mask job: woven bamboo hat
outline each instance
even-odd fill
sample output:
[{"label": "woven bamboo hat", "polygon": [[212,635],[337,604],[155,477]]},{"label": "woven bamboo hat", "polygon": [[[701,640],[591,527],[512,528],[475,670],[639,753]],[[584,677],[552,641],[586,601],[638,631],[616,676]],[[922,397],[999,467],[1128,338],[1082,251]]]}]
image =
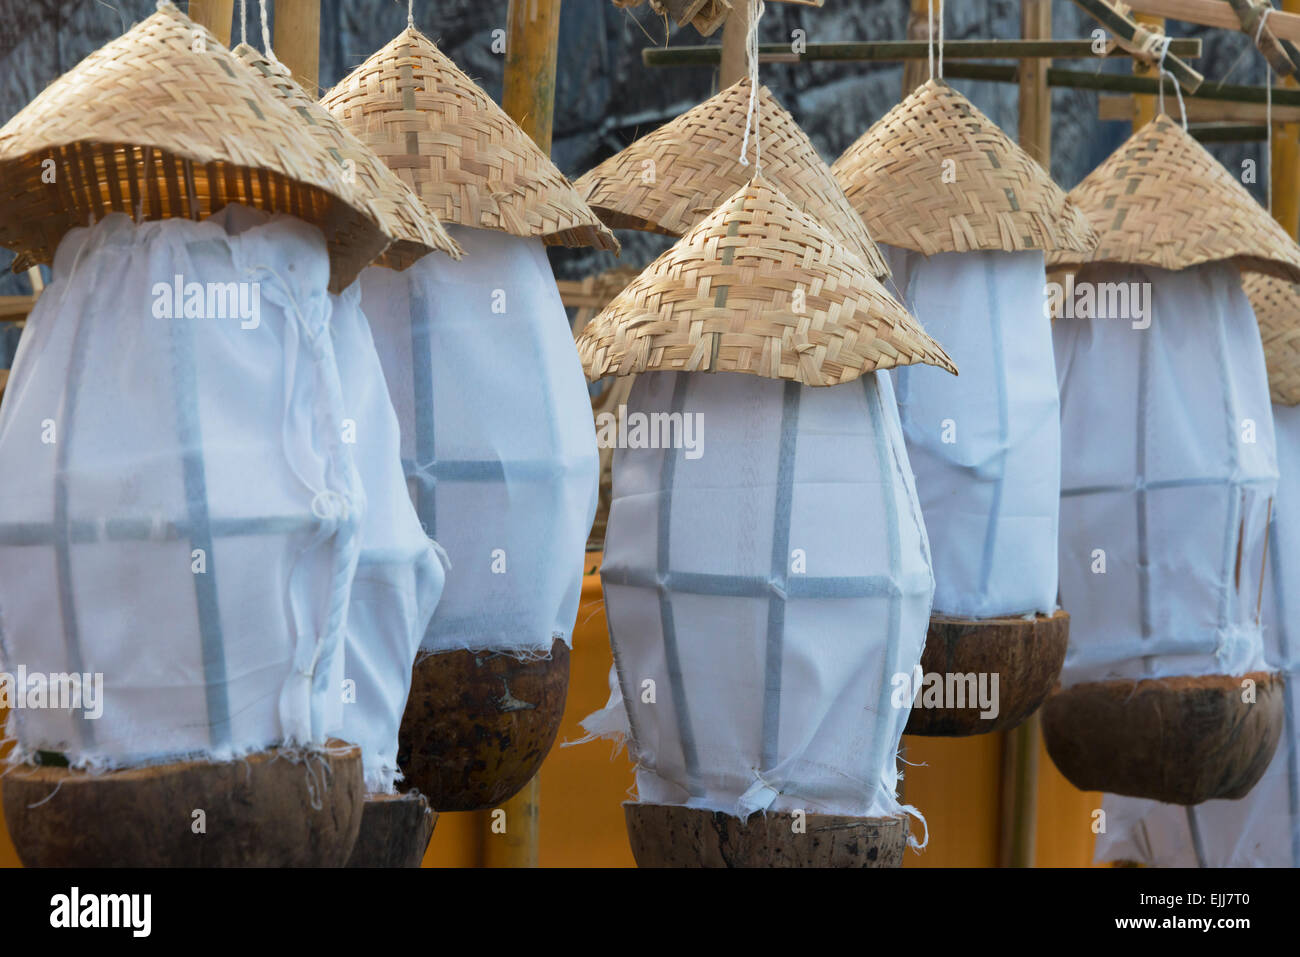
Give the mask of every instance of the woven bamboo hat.
[{"label": "woven bamboo hat", "polygon": [[523,237],[542,237],[547,244],[594,247],[618,251],[618,242],[534,141],[478,86],[419,31],[410,26],[327,93],[320,103],[419,194],[442,222],[500,231]]},{"label": "woven bamboo hat", "polygon": [[[751,84],[746,77],[627,147],[577,180],[576,188],[607,225],[680,236],[753,178],[757,136],[751,131],[746,167],[738,162],[746,130]],[[807,136],[765,87],[760,86],[756,105],[763,175],[794,203],[830,229],[866,263],[875,277],[885,278],[890,272],[868,231]]]},{"label": "woven bamboo hat", "polygon": [[291,214],[321,228],[327,240],[331,261],[331,289],[342,289],[389,244],[358,185],[348,182],[339,163],[310,137],[301,135],[302,121],[206,30],[166,3],[158,11],[54,81],[0,130],[0,244],[18,252],[14,270],[49,261],[65,232],[119,210],[144,221],[175,217],[203,219],[231,202]]},{"label": "woven bamboo hat", "polygon": [[1231,260],[1244,270],[1259,271],[1295,281],[1300,280],[1300,248],[1227,169],[1222,166],[1176,122],[1162,113],[1137,132],[1070,192],[1070,198],[1087,214],[1101,240],[1091,256],[1062,251],[1049,258],[1053,266],[1075,267],[1088,262],[1129,263],[1176,270],[1208,262]]},{"label": "woven bamboo hat", "polygon": [[947,355],[872,275],[865,263],[761,176],[753,178],[650,265],[587,326],[576,342],[588,378],[655,371],[730,371],[796,381],[813,387],[850,382],[868,371],[921,362],[957,372]]},{"label": "woven bamboo hat", "polygon": [[309,97],[293,78],[290,70],[277,60],[272,59],[246,43],[240,43],[232,52],[265,80],[291,110],[297,114],[309,135],[345,168],[369,200],[369,209],[392,244],[375,263],[395,269],[404,269],[430,251],[438,250],[458,259],[463,255],[460,247],[447,233],[423,201],[367,148],[339,124],[330,113]]},{"label": "woven bamboo hat", "polygon": [[1259,324],[1268,373],[1272,402],[1287,405],[1300,404],[1300,285],[1257,272],[1243,273],[1243,287],[1250,301]]},{"label": "woven bamboo hat", "polygon": [[964,96],[940,80],[931,79],[916,89],[865,132],[834,164],[832,170],[854,208],[865,219],[877,241],[926,254],[980,250],[1069,250],[1086,254],[1098,240],[1084,216],[1034,160]]}]

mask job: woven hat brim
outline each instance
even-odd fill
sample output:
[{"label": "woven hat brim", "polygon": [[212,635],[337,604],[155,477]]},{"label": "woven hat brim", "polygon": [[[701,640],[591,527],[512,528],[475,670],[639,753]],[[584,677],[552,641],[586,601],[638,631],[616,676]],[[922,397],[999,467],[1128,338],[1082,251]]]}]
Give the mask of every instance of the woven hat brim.
[{"label": "woven hat brim", "polygon": [[1098,241],[1089,221],[1041,166],[963,95],[940,80],[930,80],[913,91],[862,135],[833,163],[832,170],[849,200],[879,242],[929,255],[945,252],[1050,250],[1092,251]]},{"label": "woven hat brim", "polygon": [[635,142],[578,179],[574,186],[607,226],[682,236],[752,178],[760,157],[763,176],[778,187],[790,201],[837,234],[846,246],[859,255],[878,278],[888,277],[889,269],[861,217],[856,213],[808,137],[766,87],[760,86],[756,106],[759,133],[751,135],[746,154],[750,166],[739,163],[748,115],[751,83],[746,77]]},{"label": "woven hat brim", "polygon": [[462,251],[416,194],[297,84],[288,68],[242,42],[232,52],[300,118],[305,131],[342,164],[368,201],[368,210],[391,244],[375,264],[396,269],[404,269],[429,252],[439,251],[460,259]]},{"label": "woven hat brim", "polygon": [[309,137],[299,135],[300,120],[206,30],[166,3],[154,14],[91,55],[51,84],[0,130],[0,243],[18,253],[17,265],[51,262],[59,239],[70,229],[117,210],[142,220],[179,216],[202,219],[232,202],[297,216],[321,228],[326,237],[331,261],[330,289],[340,290],[389,245],[360,192],[345,179],[340,165]]},{"label": "woven hat brim", "polygon": [[1069,196],[1088,217],[1099,237],[1099,246],[1088,257],[1064,252],[1048,257],[1052,267],[1073,268],[1088,262],[1134,264],[1176,270],[1212,262],[1233,262],[1244,271],[1255,271],[1300,282],[1300,247],[1239,182],[1173,119],[1162,113],[1136,133],[1073,189]]},{"label": "woven hat brim", "polygon": [[620,244],[541,149],[490,97],[419,31],[409,27],[360,65],[322,98],[321,105],[412,188],[441,222],[499,231],[526,238],[541,237],[548,245],[587,246],[617,252]]},{"label": "woven hat brim", "polygon": [[1270,387],[1272,402],[1290,406],[1300,404],[1300,285],[1268,275],[1257,273],[1243,274],[1243,287],[1250,301],[1260,327]]},{"label": "woven hat brim", "polygon": [[738,371],[820,387],[853,381],[866,372],[924,361],[956,374],[956,368],[943,350],[883,287],[859,257],[761,177],[754,178],[643,271],[583,331],[578,340],[579,354],[589,379],[654,371]]}]

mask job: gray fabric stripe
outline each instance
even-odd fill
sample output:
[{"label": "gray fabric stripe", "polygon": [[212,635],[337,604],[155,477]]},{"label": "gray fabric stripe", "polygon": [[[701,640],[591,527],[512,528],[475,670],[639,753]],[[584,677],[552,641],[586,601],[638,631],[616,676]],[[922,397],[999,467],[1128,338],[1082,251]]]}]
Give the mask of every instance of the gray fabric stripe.
[{"label": "gray fabric stripe", "polygon": [[[67,382],[65,386],[62,421],[57,424],[64,434],[56,436],[56,467],[54,479],[53,524],[51,531],[55,551],[58,598],[69,670],[75,673],[85,673],[75,598],[73,594],[70,546],[72,542],[69,515],[69,493],[67,471],[77,404],[85,361],[84,323],[79,323],[74,334]],[[93,727],[82,712],[77,712],[73,719],[84,746],[94,746]]]},{"label": "gray fabric stripe", "polygon": [[[1138,399],[1136,413],[1136,469],[1139,487],[1136,491],[1136,528],[1138,559],[1137,563],[1139,619],[1142,641],[1150,640],[1153,630],[1150,614],[1150,575],[1148,545],[1148,508],[1145,478],[1147,464],[1146,457],[1146,435],[1151,353],[1150,336],[1140,334],[1138,369]],[[1149,655],[1144,658],[1144,666],[1149,672],[1154,663]]]},{"label": "gray fabric stripe", "polygon": [[752,576],[673,572],[662,574],[615,565],[601,567],[602,582],[609,585],[660,590],[683,594],[756,598],[782,597],[786,599],[843,599],[902,596],[898,582],[885,576],[855,576],[849,577],[793,576],[783,583],[758,575]]},{"label": "gray fabric stripe", "polygon": [[[698,797],[702,792],[699,780],[698,754],[685,691],[674,621],[671,596],[662,590],[658,593],[667,673],[682,746],[689,793]],[[674,476],[679,449],[666,449],[663,455],[660,484],[661,491],[657,535],[657,569],[660,576],[667,575],[670,559],[671,508]],[[679,413],[683,410],[687,386],[687,375],[678,373],[674,386],[671,412]]]},{"label": "gray fabric stripe", "polygon": [[[1300,731],[1295,723],[1297,717],[1295,705],[1292,677],[1295,665],[1285,599],[1281,549],[1274,547],[1268,555],[1272,568],[1275,619],[1279,634],[1279,655],[1283,669],[1287,672],[1283,690],[1287,752],[1287,775],[1288,809],[1291,824],[1290,833],[1293,866],[1300,867],[1300,757],[1297,753],[1297,735]],[[1277,514],[1275,509],[1270,539],[1275,545],[1279,543]]]},{"label": "gray fabric stripe", "polygon": [[[872,423],[886,511],[887,542],[890,576],[896,581],[901,580],[901,541],[897,503],[894,498],[893,476],[890,470],[891,454],[887,442],[882,404],[874,375],[864,375],[862,379]],[[898,672],[897,658],[900,653],[901,625],[901,599],[892,595],[889,601],[886,651],[882,658],[882,678],[872,748],[872,769],[884,768],[886,760],[894,760],[887,750],[894,746],[886,735],[892,733],[894,722],[886,719],[891,713],[892,676]],[[882,786],[878,777],[872,781],[872,802]]]},{"label": "gray fabric stripe", "polygon": [[191,549],[201,549],[206,557],[206,572],[192,575],[194,580],[204,675],[210,742],[217,748],[229,746],[231,739],[231,730],[224,645],[215,577],[215,557],[209,511],[202,437],[197,395],[197,376],[194,357],[193,327],[188,321],[174,321],[170,323],[174,375],[178,436],[181,447],[186,503],[189,516]]},{"label": "gray fabric stripe", "polygon": [[790,531],[801,386],[794,382],[786,382],[784,386],[771,562],[771,578],[779,590],[773,588],[769,595],[765,655],[761,769],[766,772],[778,763],[781,693],[781,670],[783,655],[786,598],[784,594],[789,560]]},{"label": "gray fabric stripe", "polygon": [[1161,480],[1151,482],[1137,481],[1131,484],[1124,484],[1089,486],[1062,489],[1061,494],[1063,498],[1102,494],[1123,493],[1221,485],[1227,487],[1247,487],[1272,484],[1275,480],[1271,478],[1255,478],[1242,480],[1225,477],[1204,477]]},{"label": "gray fabric stripe", "polygon": [[[168,521],[155,523],[152,518],[111,518],[103,521],[64,519],[61,523],[23,522],[0,523],[0,547],[54,546],[62,533],[69,544],[91,544],[121,541],[143,541],[176,542],[192,539],[197,527],[190,521]],[[213,539],[267,535],[277,536],[314,530],[319,527],[319,519],[295,516],[277,517],[270,516],[236,519],[213,519],[208,524]]]},{"label": "gray fabric stripe", "polygon": [[1203,868],[1207,867],[1203,842],[1194,806],[1186,806],[1185,811],[1194,852],[1198,867]]},{"label": "gray fabric stripe", "polygon": [[[433,355],[432,332],[428,305],[417,283],[408,278],[411,323],[412,381],[414,406],[416,458],[419,463],[433,463],[436,456],[436,447],[433,384]],[[432,485],[421,482],[416,485],[415,504],[417,515],[428,538],[436,538],[437,527],[436,490]],[[407,469],[408,478],[413,470]]]},{"label": "gray fabric stripe", "polygon": [[[991,343],[994,359],[998,412],[999,440],[1001,448],[998,458],[998,475],[993,488],[993,496],[984,538],[981,568],[981,594],[988,595],[992,573],[998,526],[1004,490],[1010,428],[1009,423],[1009,411],[1003,341],[1001,325],[993,311],[989,309]],[[987,302],[991,304],[999,301],[995,278],[996,269],[993,257],[985,254],[984,267],[986,282]]]}]

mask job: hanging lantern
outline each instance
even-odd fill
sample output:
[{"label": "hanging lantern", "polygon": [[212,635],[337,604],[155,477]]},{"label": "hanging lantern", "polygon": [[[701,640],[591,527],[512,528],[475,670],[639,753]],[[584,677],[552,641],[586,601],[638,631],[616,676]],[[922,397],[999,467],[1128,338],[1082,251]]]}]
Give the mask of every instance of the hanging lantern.
[{"label": "hanging lantern", "polygon": [[[399,726],[408,695],[414,659],[444,584],[443,568],[410,503],[401,466],[399,428],[369,326],[360,309],[361,285],[355,283],[330,300],[330,328],[338,361],[345,411],[345,440],[355,446],[357,467],[368,502],[359,529],[361,548],[349,602],[345,648],[343,738],[361,746],[367,794],[361,828],[348,866],[419,866],[437,818],[418,790],[395,794]],[[401,270],[432,249],[460,258],[460,249],[410,187],[304,92],[284,65],[243,42],[232,51],[298,115],[309,134],[355,178],[392,244],[378,262]]]},{"label": "hanging lantern", "polygon": [[[933,78],[905,98],[846,151],[832,167],[848,198],[882,245],[903,303],[962,365],[961,378],[947,377],[915,365],[894,371],[900,417],[933,547],[936,588],[930,627],[907,731],[912,734],[969,735],[1014,727],[1036,710],[1053,688],[1067,649],[1068,615],[1057,607],[1057,538],[1060,426],[1050,324],[1044,313],[1045,251],[1089,252],[1097,240],[1086,220],[1034,160],[956,90]],[[961,689],[960,699],[948,699],[946,688]]]},{"label": "hanging lantern", "polygon": [[399,761],[407,777],[440,811],[490,808],[518,791],[537,772],[558,731],[567,688],[568,651],[580,593],[581,557],[594,511],[598,465],[588,400],[544,244],[592,245],[613,250],[618,244],[545,155],[493,101],[417,30],[409,27],[328,93],[321,103],[412,186],[470,255],[458,265],[428,255],[402,274],[378,267],[362,274],[363,310],[370,321],[401,427],[402,457],[414,505],[427,534],[438,539],[451,559],[443,598],[423,639],[402,728]]},{"label": "hanging lantern", "polygon": [[[759,157],[758,135],[745,136],[753,85],[746,77],[640,139],[578,179],[574,186],[609,227],[635,229],[680,237],[750,180]],[[761,159],[764,176],[797,206],[831,230],[843,244],[866,263],[872,275],[882,279],[889,271],[867,230],[808,137],[765,86],[760,85],[754,106],[762,139]],[[750,165],[741,164],[742,147]]]},{"label": "hanging lantern", "polygon": [[1075,617],[1060,690],[1043,706],[1044,741],[1055,763],[1077,787],[1182,804],[1243,796],[1265,771],[1281,731],[1281,682],[1266,668],[1259,622],[1259,592],[1267,548],[1267,521],[1277,480],[1273,425],[1260,333],[1241,286],[1240,269],[1300,278],[1300,249],[1230,174],[1178,125],[1162,114],[1137,133],[1070,194],[1101,235],[1093,255],[1056,254],[1054,265],[1080,271],[1065,287],[1054,331],[1062,415],[1061,596]]},{"label": "hanging lantern", "polygon": [[896,675],[908,675],[919,660],[933,587],[925,533],[888,378],[873,371],[923,361],[956,372],[944,353],[873,278],[867,265],[759,175],[707,216],[627,287],[583,332],[577,343],[588,377],[638,374],[626,407],[626,440],[618,443],[602,577],[619,687],[606,711],[626,710],[639,799],[624,807],[638,864],[898,866],[908,829],[895,795],[897,748],[911,699],[895,700]]},{"label": "hanging lantern", "polygon": [[[49,799],[23,804],[7,816],[23,860],[36,864],[343,864],[356,837],[364,792],[360,749],[328,742],[341,729],[342,644],[364,496],[344,433],[345,405],[330,336],[327,286],[339,289],[390,242],[362,195],[277,97],[210,35],[166,3],[158,12],[57,80],[0,130],[0,174],[11,186],[0,209],[0,241],[19,251],[21,261],[53,261],[54,277],[29,319],[0,421],[0,457],[14,477],[0,496],[0,601],[6,610],[0,649],[5,672],[28,675],[26,692],[61,683],[63,708],[16,706],[11,718],[18,763],[43,758],[44,767],[10,773],[9,784],[30,777]],[[192,808],[205,808],[208,838],[195,842],[190,831]],[[291,216],[250,220],[246,206]],[[112,290],[112,322],[104,322],[105,290]]]},{"label": "hanging lantern", "polygon": [[[1285,722],[1281,743],[1262,777],[1249,794],[1237,800],[1213,800],[1191,808],[1108,794],[1105,798],[1106,829],[1098,836],[1097,860],[1124,860],[1165,867],[1300,867],[1300,811],[1294,797],[1300,793],[1300,728],[1297,724],[1294,683],[1300,676],[1300,640],[1293,620],[1288,620],[1295,594],[1300,594],[1300,512],[1294,506],[1300,493],[1300,407],[1273,404],[1280,482],[1268,534],[1268,559],[1263,581],[1262,623],[1268,667],[1277,669],[1286,679],[1281,692]],[[1274,303],[1289,302],[1285,325],[1294,326],[1297,313],[1296,286],[1269,277],[1251,276],[1245,280],[1266,338],[1272,324],[1261,309],[1261,297]],[[1287,381],[1270,375],[1275,391]]]}]

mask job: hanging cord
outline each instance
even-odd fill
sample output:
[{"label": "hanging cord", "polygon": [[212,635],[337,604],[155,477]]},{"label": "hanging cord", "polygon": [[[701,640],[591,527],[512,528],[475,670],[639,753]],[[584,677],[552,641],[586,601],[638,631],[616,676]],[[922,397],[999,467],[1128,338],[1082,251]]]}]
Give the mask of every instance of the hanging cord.
[{"label": "hanging cord", "polygon": [[273,50],[271,40],[268,19],[268,7],[267,0],[260,0],[260,16],[262,37],[265,54],[270,61],[274,62],[278,62]]},{"label": "hanging cord", "polygon": [[[934,0],[928,0],[927,43],[929,74],[931,80],[936,79],[935,28]],[[943,0],[940,0],[940,7],[938,25],[938,55],[937,59],[938,71],[937,75],[940,80],[943,76],[944,15]]]},{"label": "hanging cord", "polygon": [[759,116],[756,106],[759,77],[758,64],[758,23],[765,9],[764,0],[749,0],[750,19],[746,41],[746,51],[750,88],[750,96],[747,110],[745,134],[743,138],[739,161],[742,166],[748,166],[747,151],[752,126],[755,148],[755,174],[761,173],[761,148],[759,132]]},{"label": "hanging cord", "polygon": [[408,29],[414,29],[413,4],[414,0],[408,0],[408,10],[407,25]]},{"label": "hanging cord", "polygon": [[1183,129],[1187,129],[1188,124],[1185,106],[1180,86],[1172,74],[1165,70],[1164,64],[1172,40],[1171,36],[1165,35],[1160,42],[1160,53],[1157,65],[1159,80],[1159,96],[1158,101],[1160,113],[1164,113],[1164,82],[1166,75],[1174,81],[1174,88],[1179,106]]},{"label": "hanging cord", "polygon": [[241,44],[246,44],[247,40],[246,35],[246,0],[240,0],[240,36]]}]

